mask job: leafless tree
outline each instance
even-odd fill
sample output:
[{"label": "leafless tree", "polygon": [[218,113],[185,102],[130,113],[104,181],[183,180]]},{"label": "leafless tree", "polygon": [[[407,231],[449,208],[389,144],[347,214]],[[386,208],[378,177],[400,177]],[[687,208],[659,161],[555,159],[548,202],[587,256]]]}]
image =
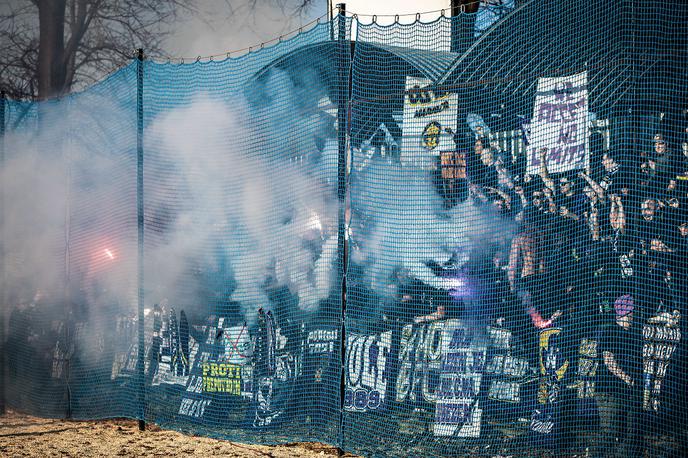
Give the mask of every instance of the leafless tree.
[{"label": "leafless tree", "polygon": [[[99,79],[130,60],[135,48],[143,46],[148,53],[163,55],[162,44],[171,30],[171,26],[182,14],[196,14],[194,2],[182,0],[7,0],[0,8],[0,84],[10,97],[40,99],[63,95],[75,87],[81,87]],[[311,0],[294,2],[292,11],[299,12],[308,7]],[[273,0],[280,6],[285,5],[285,0]],[[229,12],[234,2],[226,1]],[[249,5],[259,0],[248,0]]]}]

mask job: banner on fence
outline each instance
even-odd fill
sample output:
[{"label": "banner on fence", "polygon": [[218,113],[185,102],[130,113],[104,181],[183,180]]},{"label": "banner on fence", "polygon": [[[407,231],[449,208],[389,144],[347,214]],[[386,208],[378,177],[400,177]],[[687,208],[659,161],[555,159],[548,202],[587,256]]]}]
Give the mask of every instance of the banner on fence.
[{"label": "banner on fence", "polygon": [[399,370],[396,383],[396,401],[400,403],[409,403],[419,405],[434,404],[437,400],[438,383],[441,365],[443,338],[443,330],[446,322],[442,321],[436,322],[403,326],[401,335],[399,355]]},{"label": "banner on fence", "polygon": [[442,361],[440,369],[440,386],[437,399],[433,432],[435,436],[477,437],[480,435],[482,410],[479,406],[479,395],[486,358],[486,348],[473,343],[468,329],[459,320],[449,320],[444,323],[442,331],[442,344],[441,349]]},{"label": "banner on fence", "polygon": [[681,339],[681,331],[679,325],[679,312],[675,311],[673,315],[665,314],[650,319],[648,324],[643,327],[643,356],[644,376],[643,407],[645,411],[658,413],[662,407],[660,399],[662,388],[672,356]]},{"label": "banner on fence", "polygon": [[[258,329],[254,352],[253,374],[254,378],[254,392],[251,425],[256,428],[261,428],[275,425],[284,419],[289,401],[297,378],[301,375],[303,349],[299,337],[294,335],[286,336],[281,333],[281,329],[277,327],[275,319],[271,312],[259,308],[258,319]],[[289,345],[289,338],[299,341],[294,345]]]},{"label": "banner on fence", "polygon": [[521,382],[531,370],[529,363],[526,359],[517,357],[512,354],[512,330],[500,327],[488,327],[487,332],[491,345],[488,361],[485,372],[491,376],[488,392],[488,399],[516,404],[521,402]]},{"label": "banner on fence", "polygon": [[537,397],[537,404],[531,417],[530,429],[534,434],[550,435],[556,426],[558,414],[560,395],[563,379],[569,365],[563,353],[560,338],[561,328],[549,328],[541,331],[539,335],[539,355],[540,379]]},{"label": "banner on fence", "polygon": [[346,367],[346,381],[344,403],[345,411],[375,411],[383,408],[385,404],[390,370],[390,356],[392,341],[392,331],[388,331],[378,335],[371,335],[349,334],[347,338]]},{"label": "banner on fence", "polygon": [[211,317],[209,325],[194,328],[195,334],[201,336],[199,342],[191,337],[189,362],[191,366],[184,390],[181,397],[177,414],[195,421],[204,420],[207,411],[211,410],[214,402],[223,397],[243,400],[247,402],[253,397],[252,356],[252,343],[247,326],[232,324],[224,317]]},{"label": "banner on fence", "polygon": [[198,350],[198,342],[190,336],[188,323],[184,311],[180,311],[180,320],[177,321],[175,309],[171,308],[167,316],[163,317],[160,332],[160,341],[157,354],[152,356],[157,358],[157,370],[153,376],[152,385],[168,384],[186,386],[188,381],[191,365],[192,357]]},{"label": "banner on fence", "polygon": [[437,158],[444,152],[455,152],[456,146],[453,138],[457,123],[458,94],[433,89],[430,80],[423,78],[407,77],[405,86],[402,133],[403,131],[401,160],[404,165],[425,169],[434,169],[437,164]]},{"label": "banner on fence", "polygon": [[539,79],[530,130],[527,166],[527,174],[537,174],[541,166],[541,157],[545,158],[549,173],[565,172],[570,170],[583,169],[589,167],[589,148],[587,71],[578,74],[566,77],[544,78]]},{"label": "banner on fence", "polygon": [[580,400],[593,399],[595,394],[595,386],[599,364],[598,351],[598,344],[597,340],[589,338],[584,338],[579,341],[576,380],[574,384],[576,389],[577,397]]}]

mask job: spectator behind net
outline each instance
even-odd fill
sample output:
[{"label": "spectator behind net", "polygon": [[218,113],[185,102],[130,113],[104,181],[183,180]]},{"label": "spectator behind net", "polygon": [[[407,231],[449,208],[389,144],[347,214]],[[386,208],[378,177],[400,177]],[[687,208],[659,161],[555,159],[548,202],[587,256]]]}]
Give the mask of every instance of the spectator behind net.
[{"label": "spectator behind net", "polygon": [[634,298],[627,293],[618,297],[614,303],[615,321],[604,330],[599,346],[602,359],[599,366],[596,397],[600,422],[599,432],[594,445],[592,456],[599,457],[612,455],[632,457],[641,456],[641,434],[640,429],[642,374],[642,339],[641,324],[634,321]]}]

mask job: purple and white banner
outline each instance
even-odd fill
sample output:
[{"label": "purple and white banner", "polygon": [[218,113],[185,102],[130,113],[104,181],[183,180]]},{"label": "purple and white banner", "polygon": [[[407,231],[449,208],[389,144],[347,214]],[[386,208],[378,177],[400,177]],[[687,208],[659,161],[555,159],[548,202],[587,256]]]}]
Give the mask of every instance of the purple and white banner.
[{"label": "purple and white banner", "polygon": [[482,410],[479,405],[478,398],[486,360],[486,347],[476,346],[472,341],[471,334],[466,326],[458,320],[447,320],[444,324],[442,339],[442,360],[440,372],[440,383],[433,427],[434,436],[480,437]]},{"label": "purple and white banner", "polygon": [[549,173],[557,173],[589,167],[589,148],[587,71],[567,77],[539,78],[530,131],[527,166],[527,174],[537,174],[541,166],[541,157],[545,158]]}]

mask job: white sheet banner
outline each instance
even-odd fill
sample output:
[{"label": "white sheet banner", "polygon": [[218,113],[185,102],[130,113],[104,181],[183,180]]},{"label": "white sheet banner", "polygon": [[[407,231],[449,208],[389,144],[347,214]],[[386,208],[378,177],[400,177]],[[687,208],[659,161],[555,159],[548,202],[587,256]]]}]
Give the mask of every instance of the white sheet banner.
[{"label": "white sheet banner", "polygon": [[433,169],[437,163],[437,157],[444,151],[454,151],[456,147],[453,138],[457,123],[458,95],[454,93],[434,91],[430,86],[432,81],[423,78],[407,77],[405,87],[403,116],[401,161],[403,165],[425,169]]},{"label": "white sheet banner", "polygon": [[442,360],[439,378],[440,385],[436,407],[433,429],[434,436],[480,437],[482,410],[479,405],[479,393],[486,360],[486,348],[473,344],[470,330],[459,320],[446,320],[444,324],[442,339]]},{"label": "white sheet banner", "polygon": [[550,174],[585,168],[589,167],[589,148],[587,71],[570,77],[539,78],[531,128],[530,143],[528,150],[527,173],[536,175],[540,169],[543,152]]}]

